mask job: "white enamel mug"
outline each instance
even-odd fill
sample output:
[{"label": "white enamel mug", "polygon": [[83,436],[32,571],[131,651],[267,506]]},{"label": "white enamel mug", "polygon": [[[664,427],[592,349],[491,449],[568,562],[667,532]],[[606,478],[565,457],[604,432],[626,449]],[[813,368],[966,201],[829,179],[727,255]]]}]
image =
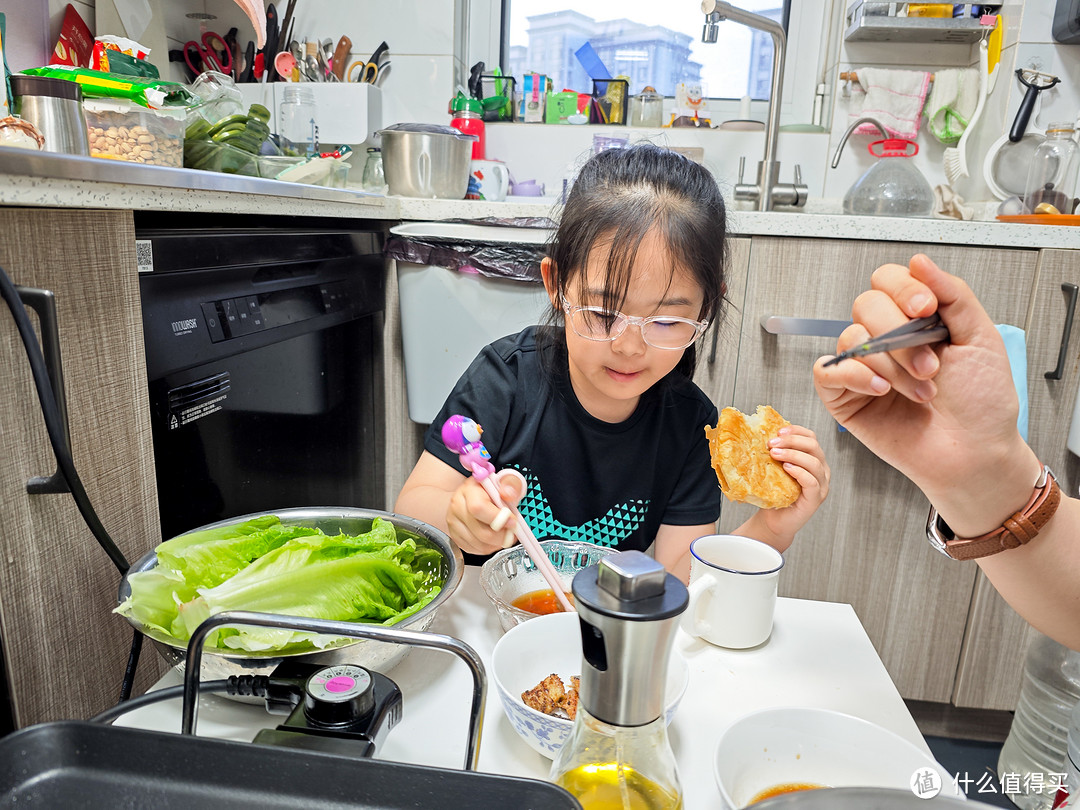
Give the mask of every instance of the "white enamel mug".
[{"label": "white enamel mug", "polygon": [[503,201],[507,198],[509,183],[509,171],[505,164],[499,161],[475,159],[471,161],[469,187],[466,198],[493,201]]},{"label": "white enamel mug", "polygon": [[779,552],[762,542],[737,535],[709,535],[696,539],[691,545],[691,563],[689,589],[690,600],[680,624],[685,631],[717,646],[736,649],[753,647],[764,643],[771,634],[777,594],[778,577],[785,560]]}]

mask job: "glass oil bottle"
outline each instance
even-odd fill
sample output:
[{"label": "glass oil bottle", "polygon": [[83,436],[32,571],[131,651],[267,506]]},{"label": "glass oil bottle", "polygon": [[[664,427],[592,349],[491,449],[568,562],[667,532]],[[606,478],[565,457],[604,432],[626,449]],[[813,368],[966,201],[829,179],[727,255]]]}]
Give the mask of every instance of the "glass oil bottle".
[{"label": "glass oil bottle", "polygon": [[649,556],[637,551],[614,553],[575,576],[572,590],[581,620],[583,655],[577,715],[570,736],[553,762],[549,778],[575,796],[586,810],[682,810],[682,793],[664,714],[664,697],[668,662],[678,618],[685,610],[689,599],[686,587]]}]

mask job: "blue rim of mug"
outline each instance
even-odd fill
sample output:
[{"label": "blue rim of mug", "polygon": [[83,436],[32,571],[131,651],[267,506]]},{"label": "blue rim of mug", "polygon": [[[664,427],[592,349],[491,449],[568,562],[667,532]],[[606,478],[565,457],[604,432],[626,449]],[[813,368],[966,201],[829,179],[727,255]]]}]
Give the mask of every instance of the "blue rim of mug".
[{"label": "blue rim of mug", "polygon": [[[709,561],[696,554],[693,542],[690,547],[690,551],[693,557],[703,564],[713,569],[740,575],[752,576],[773,574],[781,570],[785,563],[783,555],[779,552],[780,556],[780,563],[774,568],[761,571],[744,571],[726,567]],[[752,538],[740,538],[755,543],[759,543],[771,549],[773,547]]]}]

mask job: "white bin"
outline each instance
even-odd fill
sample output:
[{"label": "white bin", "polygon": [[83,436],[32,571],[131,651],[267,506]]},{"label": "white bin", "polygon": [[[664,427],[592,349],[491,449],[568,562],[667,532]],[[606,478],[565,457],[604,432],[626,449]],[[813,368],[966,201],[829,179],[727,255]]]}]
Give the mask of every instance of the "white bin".
[{"label": "white bin", "polygon": [[[539,322],[550,305],[542,284],[490,277],[433,266],[396,261],[409,419],[422,424],[431,424],[459,378],[482,348],[493,341]],[[392,228],[391,232],[404,238],[475,244],[510,244],[543,245],[549,240],[550,231],[450,223],[406,223]]]}]

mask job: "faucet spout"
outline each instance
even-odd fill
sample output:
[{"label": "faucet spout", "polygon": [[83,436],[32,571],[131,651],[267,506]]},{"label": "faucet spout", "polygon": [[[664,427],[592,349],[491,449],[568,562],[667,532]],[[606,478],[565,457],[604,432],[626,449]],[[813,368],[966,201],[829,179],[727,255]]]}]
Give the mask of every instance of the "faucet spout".
[{"label": "faucet spout", "polygon": [[782,26],[776,21],[734,6],[722,0],[701,0],[701,11],[706,17],[703,42],[716,42],[716,29],[719,21],[729,20],[769,34],[773,43],[772,73],[763,158],[758,175],[759,193],[757,197],[757,211],[771,211],[773,200],[773,185],[779,173],[779,165],[776,159],[776,152],[780,121],[782,87],[786,54],[786,35]]}]

